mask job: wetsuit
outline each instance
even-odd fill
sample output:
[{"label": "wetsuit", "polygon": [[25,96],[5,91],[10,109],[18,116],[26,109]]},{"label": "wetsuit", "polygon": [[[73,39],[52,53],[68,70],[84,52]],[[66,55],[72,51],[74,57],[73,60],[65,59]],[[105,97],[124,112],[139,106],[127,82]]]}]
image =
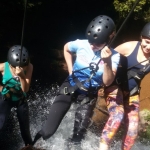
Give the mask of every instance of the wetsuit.
[{"label": "wetsuit", "polygon": [[[57,129],[61,122],[63,118],[69,109],[71,105],[71,103],[75,101],[80,101],[82,106],[77,109],[76,115],[78,119],[75,120],[74,129],[74,134],[73,136],[74,140],[78,140],[79,137],[82,138],[84,133],[90,122],[90,117],[93,113],[94,103],[92,103],[93,98],[97,95],[97,91],[99,86],[103,84],[102,80],[103,68],[103,63],[102,59],[98,65],[98,69],[93,76],[89,82],[88,80],[91,74],[91,70],[88,68],[91,62],[94,63],[92,64],[97,63],[100,59],[100,51],[96,52],[93,52],[88,41],[89,40],[78,40],[70,42],[69,41],[68,47],[70,52],[72,53],[76,53],[76,58],[73,67],[73,74],[69,76],[61,86],[60,91],[51,107],[48,118],[45,124],[41,130],[36,136],[34,142],[35,143],[42,135],[43,139],[47,139],[53,135]],[[116,68],[117,69],[120,57],[120,55],[113,50],[112,49],[112,54],[111,58],[112,62],[112,68]],[[81,89],[80,86],[78,88],[74,88],[78,83],[82,83],[84,89]],[[85,117],[83,120],[80,110],[84,110],[83,111]],[[75,89],[75,91],[73,90],[74,95],[70,89]],[[90,99],[89,96],[89,92],[90,94]],[[85,68],[87,69],[82,69]],[[78,70],[80,71],[75,71]]]},{"label": "wetsuit", "polygon": [[26,98],[26,93],[23,93],[21,89],[21,85],[18,77],[13,77],[10,71],[8,62],[5,62],[4,70],[4,74],[2,78],[3,88],[0,98],[0,130],[1,130],[6,122],[9,115],[12,107],[16,107],[17,108],[16,113],[17,111],[17,116],[19,123],[22,137],[24,141],[25,145],[31,145],[32,143],[29,126],[29,110],[27,102],[25,96]]}]

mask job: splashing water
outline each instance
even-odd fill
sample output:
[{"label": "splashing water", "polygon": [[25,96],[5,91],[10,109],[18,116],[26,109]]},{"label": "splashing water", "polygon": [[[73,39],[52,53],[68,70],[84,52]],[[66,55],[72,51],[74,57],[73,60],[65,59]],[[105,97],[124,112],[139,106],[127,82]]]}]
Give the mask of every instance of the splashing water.
[{"label": "splashing water", "polygon": [[[59,87],[57,84],[53,84],[48,86],[43,87],[37,82],[34,88],[31,88],[28,99],[28,102],[30,114],[30,126],[32,138],[33,138],[40,129],[45,122],[49,113],[50,108],[54,100],[59,89]],[[41,138],[35,145],[35,147],[40,148],[42,148],[48,150],[67,150],[66,144],[66,140],[70,137],[71,137],[73,129],[75,111],[79,104],[72,104],[71,108],[65,116],[56,132],[52,137],[45,141]],[[17,150],[21,149],[24,145],[23,141],[21,137],[18,120],[17,119],[15,111],[15,108],[13,108],[12,107],[11,114],[5,127],[0,133],[0,145],[1,149],[6,150]],[[101,133],[104,124],[103,122],[100,126],[92,125],[87,129],[87,133],[84,140],[82,140],[82,142],[80,146],[72,146],[71,150],[98,150],[99,141],[100,139],[99,137]],[[122,133],[118,132],[118,137],[120,138],[115,138],[112,143],[110,150],[121,150],[121,145],[120,136],[121,134]],[[139,141],[137,141],[133,147],[132,150],[149,150],[150,148],[149,143],[145,144],[141,144],[143,143]]]}]

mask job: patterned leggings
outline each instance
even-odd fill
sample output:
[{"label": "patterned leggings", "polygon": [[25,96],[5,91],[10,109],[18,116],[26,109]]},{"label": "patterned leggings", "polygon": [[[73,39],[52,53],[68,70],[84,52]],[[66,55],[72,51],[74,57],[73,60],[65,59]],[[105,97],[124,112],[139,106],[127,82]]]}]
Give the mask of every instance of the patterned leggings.
[{"label": "patterned leggings", "polygon": [[117,86],[111,86],[105,90],[106,96],[106,102],[109,114],[110,115],[108,119],[102,132],[101,139],[100,143],[101,142],[105,144],[109,145],[113,138],[117,132],[120,125],[124,118],[125,132],[122,144],[122,150],[130,150],[133,145],[136,138],[138,134],[138,130],[139,114],[139,95],[132,96],[128,99],[130,100],[125,100],[126,103],[123,103],[123,95],[121,91]]}]

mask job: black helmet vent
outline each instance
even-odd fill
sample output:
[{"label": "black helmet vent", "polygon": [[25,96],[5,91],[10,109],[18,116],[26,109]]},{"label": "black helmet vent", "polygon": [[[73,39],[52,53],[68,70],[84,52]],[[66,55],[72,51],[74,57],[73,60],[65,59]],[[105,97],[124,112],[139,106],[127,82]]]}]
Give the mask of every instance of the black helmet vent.
[{"label": "black helmet vent", "polygon": [[107,29],[110,27],[106,26],[104,27]]},{"label": "black helmet vent", "polygon": [[19,59],[16,59],[16,62],[19,62]]},{"label": "black helmet vent", "polygon": [[102,30],[99,28],[98,31],[99,32]]},{"label": "black helmet vent", "polygon": [[98,38],[97,34],[94,34],[94,39],[97,39]]},{"label": "black helmet vent", "polygon": [[23,59],[24,64],[26,61],[26,59]]},{"label": "black helmet vent", "polygon": [[92,32],[88,31],[88,35],[92,34],[90,33]]}]

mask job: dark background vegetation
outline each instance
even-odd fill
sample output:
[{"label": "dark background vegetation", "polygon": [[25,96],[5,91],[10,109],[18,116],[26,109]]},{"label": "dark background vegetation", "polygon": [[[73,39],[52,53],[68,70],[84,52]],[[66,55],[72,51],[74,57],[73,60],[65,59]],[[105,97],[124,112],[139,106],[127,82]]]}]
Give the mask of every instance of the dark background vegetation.
[{"label": "dark background vegetation", "polygon": [[[114,6],[112,0],[40,0],[42,1],[34,0],[28,0],[28,5],[26,13],[24,36],[23,45],[29,50],[31,57],[31,61],[34,66],[33,81],[38,80],[42,80],[43,84],[48,83],[62,82],[67,74],[62,71],[63,66],[59,61],[64,59],[61,57],[58,58],[57,52],[62,50],[65,43],[72,40],[81,39],[85,39],[85,31],[87,26],[92,19],[97,16],[102,14],[107,15],[114,19],[118,30],[125,18],[119,18],[119,13],[115,11]],[[13,0],[1,0],[0,5],[0,62],[3,62],[7,60],[7,52],[10,47],[16,44],[21,44],[22,27],[23,23],[24,9],[23,1]],[[125,41],[134,40],[139,40],[141,30],[145,22],[140,19],[134,20],[134,12],[128,20],[114,42],[113,47]]]}]

